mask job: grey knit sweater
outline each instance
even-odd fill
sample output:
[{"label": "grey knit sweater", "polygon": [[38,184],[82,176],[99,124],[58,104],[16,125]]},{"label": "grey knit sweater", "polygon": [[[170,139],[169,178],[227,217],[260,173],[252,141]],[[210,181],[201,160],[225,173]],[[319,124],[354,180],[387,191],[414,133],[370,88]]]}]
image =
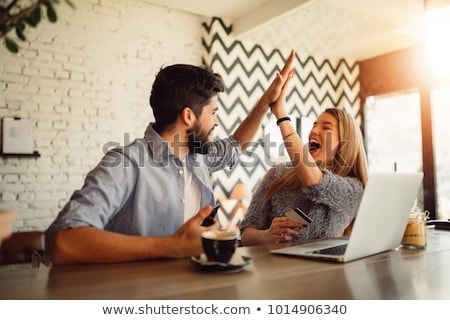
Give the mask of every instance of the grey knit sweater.
[{"label": "grey knit sweater", "polygon": [[298,240],[326,238],[342,236],[345,229],[356,215],[363,192],[363,185],[358,179],[351,177],[342,177],[335,174],[328,170],[323,171],[324,174],[322,180],[317,185],[310,187],[296,188],[285,188],[273,196],[266,206],[262,206],[264,196],[273,181],[283,174],[289,167],[289,163],[281,163],[270,169],[263,178],[253,196],[248,210],[243,220],[240,225],[241,232],[247,227],[251,226],[257,229],[264,230],[270,227],[273,218],[281,216],[290,209],[298,207],[310,216],[313,220],[308,227],[300,229],[301,235]]}]

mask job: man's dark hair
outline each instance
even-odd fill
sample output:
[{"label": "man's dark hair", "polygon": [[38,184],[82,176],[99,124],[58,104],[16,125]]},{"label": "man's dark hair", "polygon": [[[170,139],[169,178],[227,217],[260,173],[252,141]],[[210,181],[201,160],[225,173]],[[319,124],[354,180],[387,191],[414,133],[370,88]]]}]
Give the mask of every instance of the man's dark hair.
[{"label": "man's dark hair", "polygon": [[177,117],[186,106],[192,109],[196,116],[199,117],[204,106],[209,103],[210,99],[218,93],[224,91],[224,85],[222,77],[220,75],[205,67],[199,67],[191,65],[181,64],[176,64],[161,69],[157,75],[153,84],[150,99],[150,104],[152,108],[156,124],[154,129],[159,132],[163,130],[169,125],[174,123]]}]

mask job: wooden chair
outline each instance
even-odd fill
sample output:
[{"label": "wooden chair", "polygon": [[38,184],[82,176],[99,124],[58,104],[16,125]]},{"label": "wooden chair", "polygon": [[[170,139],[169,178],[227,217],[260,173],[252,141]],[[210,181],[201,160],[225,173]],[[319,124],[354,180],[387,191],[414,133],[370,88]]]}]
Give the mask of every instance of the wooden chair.
[{"label": "wooden chair", "polygon": [[24,263],[31,263],[33,267],[38,267],[42,260],[41,258],[45,252],[44,231],[26,231],[24,232],[15,232],[9,237],[3,240],[0,246],[0,265]]}]

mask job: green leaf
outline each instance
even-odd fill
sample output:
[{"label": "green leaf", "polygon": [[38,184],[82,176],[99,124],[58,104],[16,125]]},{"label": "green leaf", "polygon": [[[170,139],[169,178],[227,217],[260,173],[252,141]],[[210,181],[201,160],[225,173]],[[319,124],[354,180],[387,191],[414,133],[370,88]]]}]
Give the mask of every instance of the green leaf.
[{"label": "green leaf", "polygon": [[19,49],[19,48],[16,42],[10,38],[9,37],[5,37],[5,44],[8,50],[13,53],[18,53]]},{"label": "green leaf", "polygon": [[27,39],[23,33],[23,30],[19,29],[16,25],[16,34],[19,39],[23,41],[26,41]]},{"label": "green leaf", "polygon": [[21,29],[19,30],[24,31],[26,27],[25,23],[21,20],[19,20],[16,24],[16,26],[14,27]]},{"label": "green leaf", "polygon": [[50,22],[55,23],[57,20],[57,16],[56,12],[53,7],[51,3],[48,1],[46,1],[45,4],[47,8],[47,16]]},{"label": "green leaf", "polygon": [[27,17],[26,16],[25,20],[30,26],[35,27],[40,22],[41,18],[41,10],[39,6],[34,10],[33,10],[31,14]]},{"label": "green leaf", "polygon": [[16,34],[20,40],[25,41],[26,41],[26,38],[23,31],[24,31],[25,25],[22,23],[22,25],[20,25],[21,22],[20,22],[16,24],[15,28]]}]

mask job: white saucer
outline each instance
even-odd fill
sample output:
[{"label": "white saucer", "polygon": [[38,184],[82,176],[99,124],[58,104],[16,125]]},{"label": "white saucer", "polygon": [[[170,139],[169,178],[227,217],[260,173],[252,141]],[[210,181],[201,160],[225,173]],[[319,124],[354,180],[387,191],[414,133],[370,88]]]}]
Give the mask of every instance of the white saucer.
[{"label": "white saucer", "polygon": [[251,257],[241,255],[236,253],[232,258],[229,263],[216,262],[212,262],[208,261],[205,254],[201,254],[200,256],[191,256],[190,259],[191,263],[202,271],[213,272],[234,272],[241,271],[245,266],[249,265],[252,261]]}]

